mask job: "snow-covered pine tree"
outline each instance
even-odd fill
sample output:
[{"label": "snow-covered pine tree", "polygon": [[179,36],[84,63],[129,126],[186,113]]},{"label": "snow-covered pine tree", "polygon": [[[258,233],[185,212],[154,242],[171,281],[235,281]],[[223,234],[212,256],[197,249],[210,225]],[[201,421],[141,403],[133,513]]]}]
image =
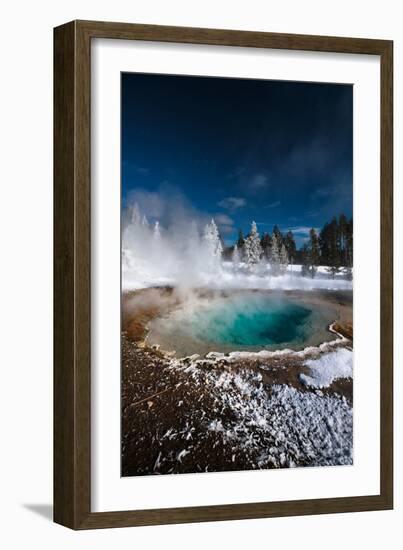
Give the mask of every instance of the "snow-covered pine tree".
[{"label": "snow-covered pine tree", "polygon": [[214,258],[221,259],[223,249],[218,229],[213,218],[210,223],[205,226],[203,237],[205,243],[208,251],[210,255]]},{"label": "snow-covered pine tree", "polygon": [[270,256],[270,265],[272,274],[276,276],[280,274],[280,247],[278,234],[275,232],[273,232],[271,243]]},{"label": "snow-covered pine tree", "polygon": [[288,254],[285,246],[284,243],[281,245],[280,254],[280,259],[279,257],[280,265],[280,272],[284,275],[287,271],[288,265],[289,263]]},{"label": "snow-covered pine tree", "polygon": [[263,252],[260,241],[260,238],[255,221],[253,221],[251,225],[251,230],[248,236],[245,240],[244,247],[244,255],[246,263],[250,265],[255,265],[260,262],[261,257]]},{"label": "snow-covered pine tree", "polygon": [[159,241],[161,238],[161,234],[159,221],[156,221],[154,227],[153,232],[153,236],[154,240]]}]

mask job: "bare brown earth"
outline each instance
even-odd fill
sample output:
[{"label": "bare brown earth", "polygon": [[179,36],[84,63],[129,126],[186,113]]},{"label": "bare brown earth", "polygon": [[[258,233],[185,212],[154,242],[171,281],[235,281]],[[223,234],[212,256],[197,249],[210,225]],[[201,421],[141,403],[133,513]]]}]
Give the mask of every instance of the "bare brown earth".
[{"label": "bare brown earth", "polygon": [[[205,430],[210,410],[212,419],[216,417],[214,400],[208,392],[204,392],[183,369],[170,369],[170,358],[160,350],[148,348],[144,342],[147,332],[147,323],[155,317],[167,313],[178,304],[178,298],[170,288],[157,289],[146,289],[125,294],[123,298],[122,319],[122,476],[151,474],[241,470],[254,468],[256,463],[247,453],[237,453],[212,431]],[[300,374],[309,372],[300,357],[277,358],[263,359],[256,358],[228,363],[221,361],[206,361],[200,364],[203,368],[234,372],[245,369],[260,373],[269,396],[272,384],[285,384],[304,392],[319,392],[301,383]],[[337,332],[352,340],[351,307],[340,298],[340,318],[335,326]],[[323,395],[339,394],[352,403],[352,379],[336,380],[329,388],[320,391]],[[182,449],[191,446],[191,456],[181,455]],[[220,413],[224,423],[231,411],[227,410]]]},{"label": "bare brown earth", "polygon": [[[213,401],[207,392],[200,393],[200,389],[184,371],[169,369],[166,361],[157,352],[140,348],[123,333],[122,338],[122,476],[142,475],[152,473],[185,473],[194,472],[231,470],[248,468],[247,460],[233,464],[231,448],[220,443],[213,432],[206,431],[206,419],[203,411],[213,410]],[[192,457],[185,456],[179,460],[182,448],[192,446]],[[159,465],[159,458],[163,454],[164,462]]]},{"label": "bare brown earth", "polygon": [[340,319],[334,323],[334,329],[340,334],[352,341],[353,341],[353,326],[352,321],[346,319],[343,323]]}]

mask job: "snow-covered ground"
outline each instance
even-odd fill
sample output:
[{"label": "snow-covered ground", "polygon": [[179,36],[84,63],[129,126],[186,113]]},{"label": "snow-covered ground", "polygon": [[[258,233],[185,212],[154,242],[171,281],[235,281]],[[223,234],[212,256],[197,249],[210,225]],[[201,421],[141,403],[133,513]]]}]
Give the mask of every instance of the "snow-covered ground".
[{"label": "snow-covered ground", "polygon": [[270,264],[262,264],[253,269],[242,263],[236,266],[231,262],[224,262],[220,270],[216,273],[210,276],[206,276],[206,286],[211,286],[219,288],[252,288],[256,289],[309,290],[321,289],[338,290],[345,290],[352,289],[352,282],[345,279],[342,274],[338,275],[333,279],[327,271],[327,267],[319,266],[318,271],[315,278],[301,276],[301,265],[289,265],[285,274],[277,276],[271,275]]},{"label": "snow-covered ground", "polygon": [[[251,364],[247,362],[236,365],[214,364],[189,357],[185,359],[165,358],[149,349],[140,347],[123,336],[123,446],[123,475],[167,474],[313,466],[351,465],[353,461],[353,410],[349,390],[323,390],[304,386],[293,377],[289,384],[275,378],[275,373],[267,372],[274,367],[268,363]],[[299,368],[291,364],[288,369]]]},{"label": "snow-covered ground", "polygon": [[307,386],[319,388],[324,388],[330,386],[334,380],[342,378],[353,378],[353,353],[350,349],[342,348],[330,353],[321,355],[318,359],[312,359],[308,360],[304,363],[309,369],[309,375],[301,374],[300,377],[301,381]]},{"label": "snow-covered ground", "polygon": [[[293,467],[301,464],[315,466],[352,464],[352,407],[344,397],[323,395],[321,391],[311,392],[302,392],[290,386],[283,384],[274,385],[267,389],[262,382],[262,377],[259,373],[247,370],[236,373],[202,368],[192,365],[184,370],[194,381],[213,397],[214,401],[213,411],[208,412],[210,419],[208,429],[213,432],[226,444],[234,447],[234,462],[237,451],[248,454],[257,468],[278,467]],[[173,368],[177,368],[178,363],[173,362]]]},{"label": "snow-covered ground", "polygon": [[150,261],[144,258],[137,258],[128,250],[124,250],[122,257],[122,288],[126,291],[155,286],[164,286],[203,287],[221,289],[253,289],[312,290],[326,289],[331,290],[352,290],[352,281],[346,279],[342,273],[338,274],[333,279],[325,266],[319,266],[315,278],[301,276],[301,265],[289,265],[285,274],[277,276],[272,276],[269,263],[262,263],[252,268],[244,263],[223,262],[212,264],[186,265],[185,260],[180,260],[176,263],[167,262],[163,255],[160,258],[160,262]]}]

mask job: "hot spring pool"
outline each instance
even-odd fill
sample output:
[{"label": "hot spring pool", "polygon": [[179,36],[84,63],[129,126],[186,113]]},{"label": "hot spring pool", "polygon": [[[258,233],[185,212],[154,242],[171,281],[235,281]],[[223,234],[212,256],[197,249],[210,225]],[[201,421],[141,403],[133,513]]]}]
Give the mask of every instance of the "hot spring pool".
[{"label": "hot spring pool", "polygon": [[287,348],[300,349],[334,339],[334,335],[328,331],[328,327],[337,317],[337,307],[330,301],[321,300],[278,292],[252,291],[234,291],[233,293],[222,295],[192,297],[181,304],[178,308],[164,316],[150,322],[147,340],[148,345],[159,345],[163,350],[176,351],[176,356],[184,356],[196,353],[203,355],[211,351],[225,352],[245,350],[256,351],[264,349],[274,350]]}]

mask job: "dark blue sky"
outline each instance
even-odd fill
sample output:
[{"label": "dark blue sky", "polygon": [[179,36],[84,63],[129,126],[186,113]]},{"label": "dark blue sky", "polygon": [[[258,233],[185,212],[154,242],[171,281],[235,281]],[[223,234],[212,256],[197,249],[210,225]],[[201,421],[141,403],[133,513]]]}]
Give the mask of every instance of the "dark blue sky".
[{"label": "dark blue sky", "polygon": [[[353,88],[348,85],[256,80],[124,73],[122,77],[122,200],[124,206],[135,191],[152,199],[145,204],[155,204],[156,198],[176,197],[194,213],[216,217],[226,243],[231,244],[241,227],[246,234],[252,220],[256,220],[260,234],[271,230],[275,223],[283,230],[293,229],[299,246],[303,241],[310,227],[320,227],[333,216],[342,213],[352,216],[352,130]],[[151,208],[148,216],[157,218],[158,211]]]}]

